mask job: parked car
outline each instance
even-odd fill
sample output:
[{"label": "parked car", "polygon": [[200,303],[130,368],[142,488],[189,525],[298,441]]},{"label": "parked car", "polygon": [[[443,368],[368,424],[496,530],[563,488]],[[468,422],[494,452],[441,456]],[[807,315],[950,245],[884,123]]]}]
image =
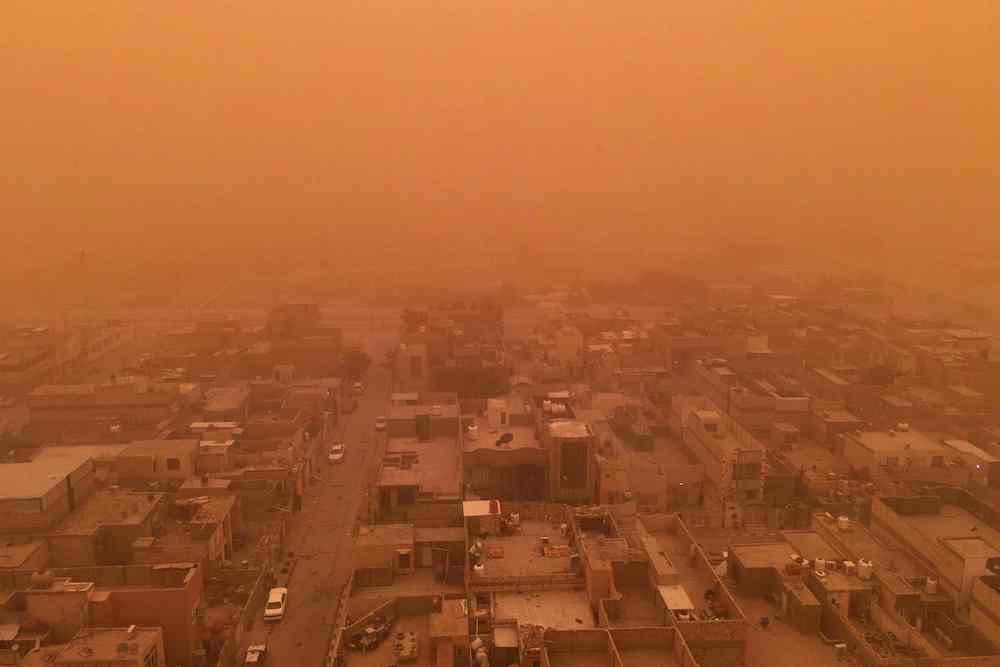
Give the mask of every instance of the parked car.
[{"label": "parked car", "polygon": [[388,418],[384,416],[378,416],[375,421],[375,430],[379,431],[383,431],[386,429],[388,422]]},{"label": "parked car", "polygon": [[261,667],[266,664],[267,647],[266,643],[260,643],[258,644],[254,644],[248,647],[245,658],[244,665],[248,667]]},{"label": "parked car", "polygon": [[359,381],[355,381],[352,386],[352,394],[355,396],[360,396],[364,394],[365,388],[364,382]]},{"label": "parked car", "polygon": [[287,603],[288,589],[283,587],[277,587],[270,590],[264,613],[264,621],[276,621],[282,619],[285,613]]},{"label": "parked car", "polygon": [[341,443],[336,443],[331,448],[328,454],[328,463],[333,464],[341,463],[344,461],[346,454],[346,447]]}]

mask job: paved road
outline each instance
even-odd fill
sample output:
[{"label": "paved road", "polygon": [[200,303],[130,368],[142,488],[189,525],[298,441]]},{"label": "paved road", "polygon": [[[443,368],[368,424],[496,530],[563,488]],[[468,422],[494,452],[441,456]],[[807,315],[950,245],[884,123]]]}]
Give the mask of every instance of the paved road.
[{"label": "paved road", "polygon": [[352,531],[361,501],[363,480],[376,464],[375,450],[379,447],[382,435],[374,432],[374,419],[386,409],[391,381],[386,370],[374,364],[369,372],[367,392],[359,401],[357,408],[341,425],[340,436],[348,447],[345,463],[333,467],[324,463],[320,471],[322,480],[310,489],[302,511],[293,518],[289,544],[291,567],[286,579],[279,576],[279,584],[289,587],[289,604],[286,617],[278,623],[265,627],[261,621],[263,611],[258,611],[258,621],[246,641],[266,637],[273,664],[319,667],[325,659],[339,596],[352,571]]}]

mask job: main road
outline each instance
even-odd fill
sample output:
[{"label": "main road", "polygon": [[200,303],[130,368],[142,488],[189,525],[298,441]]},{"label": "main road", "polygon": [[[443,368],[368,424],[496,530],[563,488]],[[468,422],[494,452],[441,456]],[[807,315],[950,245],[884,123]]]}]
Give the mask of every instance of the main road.
[{"label": "main road", "polygon": [[325,457],[304,501],[302,511],[292,517],[288,550],[290,567],[287,575],[279,575],[278,584],[289,587],[288,604],[285,619],[266,627],[261,624],[262,612],[258,610],[254,630],[248,633],[241,650],[245,650],[248,640],[266,638],[269,648],[269,660],[275,664],[318,667],[324,664],[335,620],[337,601],[353,570],[353,531],[362,502],[364,480],[373,474],[378,464],[384,435],[374,430],[374,422],[387,408],[391,384],[390,374],[378,362],[386,351],[377,343],[369,348],[375,362],[368,372],[366,392],[358,401],[355,411],[342,419],[337,436],[347,447],[346,460],[340,464],[327,464]]}]

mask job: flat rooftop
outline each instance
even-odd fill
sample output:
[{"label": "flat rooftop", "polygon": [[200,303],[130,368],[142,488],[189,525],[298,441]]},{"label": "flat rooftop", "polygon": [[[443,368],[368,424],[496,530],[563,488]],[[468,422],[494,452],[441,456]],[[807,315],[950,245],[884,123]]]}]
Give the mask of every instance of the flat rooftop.
[{"label": "flat rooftop", "polygon": [[826,521],[833,535],[832,539],[842,546],[844,551],[855,560],[863,558],[879,564],[889,564],[896,572],[905,577],[915,577],[924,575],[923,568],[908,555],[905,550],[881,538],[876,539],[868,530],[855,522],[851,522],[849,530],[843,532],[837,528],[835,520],[826,520],[820,515],[815,515],[813,521]]},{"label": "flat rooftop", "polygon": [[452,437],[439,437],[426,441],[420,441],[416,438],[391,438],[388,442],[383,459],[378,481],[379,487],[404,486],[418,486],[421,493],[432,493],[438,496],[458,496],[461,485],[460,459],[457,439]]},{"label": "flat rooftop", "polygon": [[359,587],[354,590],[351,597],[352,609],[355,604],[363,604],[368,601],[375,600],[381,601],[401,597],[432,596],[461,596],[466,594],[465,582],[457,583],[441,582],[433,568],[427,568],[418,568],[412,573],[395,577],[391,584],[384,586],[369,586]]},{"label": "flat rooftop", "polygon": [[221,522],[231,513],[237,501],[235,496],[214,495],[197,497],[179,498],[174,501],[178,505],[186,505],[194,510],[193,516],[187,522],[198,524],[212,524]]},{"label": "flat rooftop", "polygon": [[18,568],[40,548],[44,546],[44,540],[24,539],[10,537],[8,538],[0,538],[0,568]]},{"label": "flat rooftop", "polygon": [[993,463],[1000,462],[1000,460],[972,443],[965,440],[955,439],[949,439],[944,441],[944,445],[960,453],[971,456],[985,463]]},{"label": "flat rooftop", "polygon": [[847,474],[849,467],[845,460],[837,456],[826,446],[807,441],[800,441],[792,450],[780,452],[789,468],[795,471],[804,470],[807,476],[825,477],[827,473],[832,472],[839,474]]},{"label": "flat rooftop", "polygon": [[[462,443],[466,452],[482,449],[502,451],[508,451],[529,448],[541,448],[542,444],[536,437],[534,428],[529,426],[506,426],[498,428],[493,428],[485,417],[477,416],[475,420],[477,435],[475,440],[470,439],[468,429]],[[514,438],[497,447],[497,441],[500,436],[509,433]]]},{"label": "flat rooftop", "polygon": [[414,405],[406,404],[395,404],[388,407],[388,416],[390,420],[409,420],[422,415],[429,415],[433,418],[447,419],[448,418],[455,419],[459,417],[460,413],[460,405],[456,403],[442,403],[433,405],[421,404]]},{"label": "flat rooftop", "polygon": [[548,650],[549,663],[551,667],[607,667],[610,660],[609,649],[596,649],[594,650],[582,649],[569,651],[562,650],[558,651]]},{"label": "flat rooftop", "polygon": [[547,423],[547,428],[549,433],[552,437],[564,439],[576,439],[587,438],[592,435],[590,427],[586,422],[567,419],[557,419]]},{"label": "flat rooftop", "polygon": [[621,648],[619,645],[618,652],[621,658],[623,667],[668,667],[679,664],[671,646],[657,649],[649,649]]},{"label": "flat rooftop", "polygon": [[[833,646],[825,643],[815,634],[806,634],[778,619],[782,614],[781,607],[763,597],[753,596],[737,596],[737,601],[753,628],[747,634],[747,644],[746,665],[781,665],[791,662],[812,667],[844,667],[845,663],[837,658]],[[761,618],[766,616],[772,621],[766,631],[753,630],[754,624]]]},{"label": "flat rooftop", "polygon": [[897,515],[915,527],[924,535],[934,540],[979,537],[992,544],[1000,546],[1000,533],[977,517],[960,507],[952,505],[942,505],[940,514],[919,514],[907,516]]},{"label": "flat rooftop", "polygon": [[592,609],[585,590],[554,590],[525,593],[497,593],[494,597],[497,619],[517,619],[521,626],[534,625],[545,628],[565,630],[591,628],[595,627]]},{"label": "flat rooftop", "polygon": [[33,462],[48,461],[59,459],[70,460],[83,460],[90,458],[96,461],[114,461],[129,445],[127,444],[96,444],[88,445],[45,446],[34,456]]},{"label": "flat rooftop", "polygon": [[670,561],[677,573],[677,585],[682,587],[696,608],[700,611],[704,604],[703,597],[704,591],[714,587],[715,582],[712,572],[692,564],[690,556],[690,544],[682,534],[678,527],[677,532],[659,531],[651,533],[661,553]]},{"label": "flat rooftop", "polygon": [[407,544],[413,545],[415,537],[415,530],[413,524],[378,524],[380,525],[362,526],[355,540],[355,549],[383,546],[394,546]]},{"label": "flat rooftop", "polygon": [[186,449],[190,451],[196,450],[199,444],[198,439],[154,439],[146,440],[134,441],[128,444],[120,453],[121,456],[129,457],[138,456],[146,456],[154,454],[180,454]]},{"label": "flat rooftop", "polygon": [[[393,635],[381,642],[377,648],[366,652],[358,651],[349,651],[345,654],[348,667],[385,667],[389,665],[396,665],[399,661],[393,652],[393,637],[395,633],[412,632],[416,634],[418,646],[416,659],[405,663],[416,667],[433,667],[434,663],[430,645],[430,614],[423,614],[415,616],[399,616],[392,629]],[[350,637],[345,637],[345,641],[349,641]]]},{"label": "flat rooftop", "polygon": [[[562,535],[559,529],[548,522],[522,521],[522,531],[519,535],[491,536],[479,538],[483,543],[485,573],[487,577],[510,577],[555,574],[568,574],[572,572],[570,552],[575,553],[575,549],[570,549],[568,539]],[[541,537],[548,537],[550,547],[556,548],[559,553],[547,556],[542,553]]]},{"label": "flat rooftop", "polygon": [[843,409],[833,409],[831,410],[820,410],[815,414],[825,421],[831,423],[860,423],[861,419],[851,412]]},{"label": "flat rooftop", "polygon": [[820,534],[814,531],[782,531],[782,536],[788,544],[792,546],[797,554],[809,560],[821,559],[826,560],[838,560],[845,557]]},{"label": "flat rooftop", "polygon": [[89,463],[90,459],[85,457],[56,457],[52,456],[26,463],[0,463],[0,500],[37,499],[44,496],[57,486],[64,483],[65,478]]},{"label": "flat rooftop", "polygon": [[92,496],[81,505],[54,530],[53,534],[72,535],[84,535],[93,534],[101,525],[139,525],[145,520],[165,495],[161,493],[137,493],[101,491]]},{"label": "flat rooftop", "polygon": [[944,455],[948,452],[944,446],[935,442],[919,430],[912,430],[905,431],[864,431],[860,434],[850,434],[849,436],[873,453],[896,453],[904,451],[937,455]]},{"label": "flat rooftop", "polygon": [[758,569],[773,568],[782,569],[790,560],[790,555],[798,552],[790,544],[778,542],[778,543],[735,545],[731,548],[731,553],[746,569]]},{"label": "flat rooftop", "polygon": [[136,659],[140,659],[151,647],[157,645],[162,635],[160,628],[136,628],[130,633],[127,628],[82,628],[59,655],[53,664],[76,664],[84,660],[90,662],[115,662],[124,658],[118,649],[121,645],[138,644]]}]

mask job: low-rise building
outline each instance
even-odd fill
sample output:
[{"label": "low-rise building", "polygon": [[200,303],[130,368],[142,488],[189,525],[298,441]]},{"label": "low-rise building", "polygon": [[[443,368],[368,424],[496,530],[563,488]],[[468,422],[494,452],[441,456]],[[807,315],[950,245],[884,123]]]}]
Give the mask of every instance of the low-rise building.
[{"label": "low-rise building", "polygon": [[97,492],[83,502],[55,528],[48,533],[47,540],[49,545],[50,561],[54,567],[82,567],[100,565],[125,565],[132,561],[132,544],[137,538],[152,536],[162,520],[164,493],[131,493],[112,489]]},{"label": "low-rise building", "polygon": [[10,463],[0,464],[0,533],[43,533],[57,524],[88,499],[95,489],[95,465],[90,457],[69,456],[58,458],[48,458],[27,463]]},{"label": "low-rise building", "polygon": [[762,509],[764,486],[764,468],[765,448],[759,441],[720,412],[711,401],[702,397],[678,397],[673,398],[671,406],[673,428],[680,427],[683,441],[703,465],[706,477],[712,482],[723,505],[727,523],[760,523],[763,517],[757,515]]},{"label": "low-rise building", "polygon": [[162,630],[158,627],[142,627],[129,626],[113,628],[91,627],[81,629],[50,664],[66,667],[102,667],[108,665],[119,667],[153,667],[166,664]]},{"label": "low-rise building", "polygon": [[108,384],[46,385],[38,387],[26,397],[29,414],[28,434],[33,440],[49,444],[81,442],[91,444],[106,442],[125,442],[156,437],[176,413],[182,402],[181,394],[143,379]]},{"label": "low-rise building", "polygon": [[947,452],[946,448],[925,434],[906,425],[901,428],[897,425],[895,429],[854,431],[841,434],[844,458],[855,468],[866,468],[873,472],[879,468],[887,468],[891,470],[905,470],[913,468],[943,467]]},{"label": "low-rise building", "polygon": [[158,439],[151,440],[137,441],[130,443],[119,453],[115,462],[115,471],[117,479],[124,484],[132,480],[138,480],[165,484],[180,483],[196,473],[200,441],[192,439]]},{"label": "low-rise building", "polygon": [[462,439],[458,402],[444,403],[392,406],[389,411],[386,446],[373,489],[374,514],[377,523],[413,523],[418,526],[455,525],[459,518],[459,503],[462,497],[461,443]]}]

